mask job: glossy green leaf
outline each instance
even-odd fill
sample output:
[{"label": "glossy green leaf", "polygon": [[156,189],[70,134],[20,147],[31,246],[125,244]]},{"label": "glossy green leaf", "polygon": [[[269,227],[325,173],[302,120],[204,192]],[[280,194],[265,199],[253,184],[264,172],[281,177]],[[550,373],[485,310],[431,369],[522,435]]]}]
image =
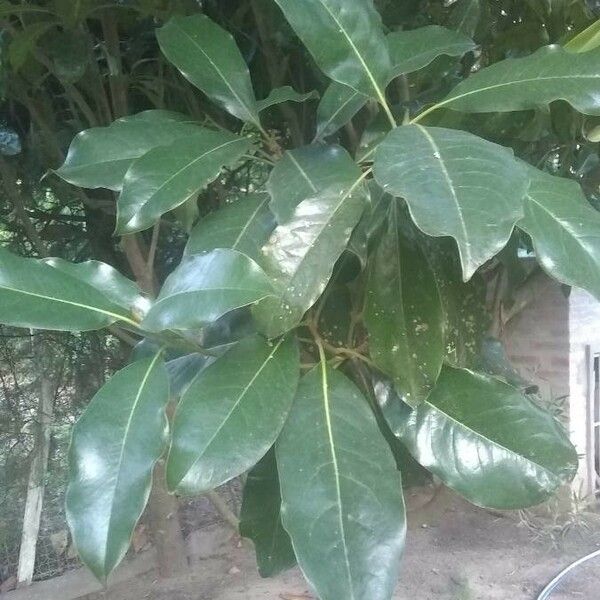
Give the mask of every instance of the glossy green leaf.
[{"label": "glossy green leaf", "polygon": [[585,52],[596,49],[600,46],[600,18],[587,28],[575,36],[564,45],[564,47],[567,51],[576,53]]},{"label": "glossy green leaf", "polygon": [[537,504],[548,498],[563,484],[568,482],[576,473],[578,462],[577,454],[566,432],[550,414],[540,408],[515,388],[497,379],[467,370],[445,367],[435,388],[427,400],[414,410],[391,412],[392,407],[382,407],[393,430],[406,445],[417,460],[446,484],[476,505],[501,509],[523,508]]},{"label": "glossy green leaf", "polygon": [[393,200],[391,196],[385,193],[372,178],[368,183],[369,193],[369,200],[358,224],[353,231],[348,244],[347,250],[355,256],[359,261],[362,268],[366,267],[369,250],[377,237],[380,228],[386,218],[389,204]]},{"label": "glossy green leaf", "polygon": [[297,386],[299,373],[299,357],[295,340],[291,337],[282,339],[272,344],[255,335],[242,341],[202,371],[186,390],[176,412],[173,425],[172,442],[167,463],[167,481],[169,489],[185,494],[195,494],[212,489],[241,474],[259,461],[274,443],[288,415]]},{"label": "glossy green leaf", "polygon": [[600,49],[579,54],[569,52],[558,46],[547,46],[524,58],[506,59],[481,70],[463,81],[437,106],[447,106],[452,109],[467,112],[492,112],[515,111],[534,109],[542,105],[546,105],[556,100],[565,100],[581,113],[600,116],[600,97],[597,92],[600,80]]},{"label": "glossy green leaf", "polygon": [[[406,498],[406,491],[413,487],[417,487],[430,484],[432,480],[432,475],[416,461],[402,442],[392,432],[380,409],[376,414],[378,425],[392,451],[398,469],[402,476],[402,487]],[[377,371],[371,371],[370,378],[372,385],[373,399],[378,408],[391,405],[401,406],[402,410],[410,410],[399,398],[394,383]]]},{"label": "glossy green leaf", "polygon": [[415,406],[425,399],[436,381],[441,369],[445,354],[444,331],[444,315],[434,272],[416,241],[403,236],[400,230],[400,216],[397,202],[392,202],[388,213],[386,226],[370,259],[365,316],[365,322],[369,335],[370,354],[375,365],[392,378],[398,392],[407,404]]},{"label": "glossy green leaf", "polygon": [[149,111],[139,115],[124,118],[116,121],[108,127],[94,128],[79,133],[72,142],[64,163],[55,173],[73,185],[88,188],[106,188],[120,191],[126,173],[133,161],[156,147],[167,145],[177,140],[204,131],[192,123],[174,119],[167,111]]},{"label": "glossy green leaf", "polygon": [[200,214],[198,203],[198,196],[193,196],[189,198],[182,204],[173,209],[173,215],[178,223],[185,232],[189,235]]},{"label": "glossy green leaf", "polygon": [[[386,81],[386,85],[394,78],[404,73],[408,73],[424,68],[440,55],[460,56],[475,48],[474,42],[467,37],[454,31],[437,26],[427,26],[415,30],[394,32],[386,36],[391,58],[391,69]],[[333,81],[325,92],[317,110],[317,126],[316,139],[319,140],[333,134],[351,120],[368,101],[368,97],[349,86]],[[385,132],[389,131],[389,121],[385,118]]]},{"label": "glossy green leaf", "polygon": [[54,20],[42,21],[32,23],[20,30],[16,30],[11,36],[10,44],[8,47],[8,59],[13,70],[19,71],[23,66],[32,52],[35,50],[38,40],[47,32],[58,25],[60,21]]},{"label": "glossy green leaf", "polygon": [[51,67],[54,74],[63,82],[75,83],[81,79],[85,74],[92,57],[90,50],[89,38],[82,31],[76,30],[59,30],[44,39],[44,50],[51,62]]},{"label": "glossy green leaf", "polygon": [[209,18],[201,13],[186,17],[182,16],[173,17],[161,28],[157,30],[157,38],[162,51],[170,62],[176,66],[187,79],[228,112],[242,120],[259,124],[258,109],[248,68],[232,36]]},{"label": "glossy green leaf", "polygon": [[192,136],[178,140],[169,145],[157,147],[134,162],[126,173],[117,206],[117,233],[122,234],[131,233],[149,228],[164,214],[196,196],[200,190],[217,178],[224,166],[232,167],[251,149],[252,143],[249,138],[238,137],[225,131],[214,131],[205,129]]},{"label": "glossy green leaf", "polygon": [[503,380],[514,387],[525,390],[532,387],[530,383],[525,380],[511,363],[506,351],[503,341],[487,335],[482,342],[477,364],[477,370],[488,374]]},{"label": "glossy green leaf", "polygon": [[351,330],[352,308],[352,295],[348,285],[338,282],[334,277],[325,290],[319,302],[318,319],[317,325],[320,334],[324,340],[336,347],[346,347],[349,343],[349,337]]},{"label": "glossy green leaf", "polygon": [[525,216],[517,225],[531,236],[538,261],[549,274],[563,283],[585,289],[600,300],[600,213],[591,207],[585,197],[579,184],[574,181],[553,176],[532,168],[530,168],[531,183],[525,198]]},{"label": "glossy green leaf", "polygon": [[405,198],[415,223],[425,233],[432,236],[451,236],[457,241],[465,280],[469,279],[478,268],[502,249],[509,239],[516,222],[523,214],[522,200],[528,185],[527,171],[514,157],[512,151],[466,132],[416,125],[410,125],[394,129],[375,151],[374,174],[380,185],[389,193]]},{"label": "glossy green leaf", "polygon": [[192,231],[185,250],[185,254],[197,254],[210,251],[216,248],[231,248],[245,254],[260,264],[262,257],[261,249],[268,239],[275,226],[274,218],[269,209],[270,196],[265,193],[252,193],[241,197],[231,204],[224,206],[202,218]]},{"label": "glossy green leaf", "polygon": [[188,255],[166,280],[156,301],[141,325],[149,331],[160,331],[169,329],[182,330],[199,328],[216,320],[232,310],[255,303],[275,293],[269,279],[255,262],[240,252],[229,249],[218,249],[206,254]]},{"label": "glossy green leaf", "polygon": [[99,279],[89,272],[84,276],[79,275],[89,267],[73,265],[72,272],[66,268],[54,268],[58,263],[55,258],[54,266],[42,260],[20,257],[0,248],[0,322],[10,326],[68,331],[81,331],[99,329],[118,321],[126,322],[131,325],[136,326],[131,310],[123,308],[122,303],[116,301],[115,295],[111,289],[106,290],[97,288],[96,284],[104,278],[102,272],[111,271],[105,281],[114,281],[112,270],[106,265],[95,264],[90,267],[91,271],[95,271]]},{"label": "glossy green leaf", "polygon": [[384,101],[384,91],[391,68],[391,63],[382,28],[381,20],[371,0],[305,0],[301,3],[296,0],[275,0],[282,10],[286,18],[310,52],[321,69],[333,80],[346,85],[365,95]]},{"label": "glossy green leaf", "polygon": [[277,227],[263,250],[265,270],[276,283],[278,293],[276,297],[270,297],[256,305],[253,312],[261,331],[270,338],[280,335],[297,325],[304,314],[320,296],[331,277],[335,263],[346,247],[353,229],[357,224],[363,212],[367,193],[361,176],[350,189],[344,192],[335,187],[310,197],[299,204],[289,222]]},{"label": "glossy green leaf", "polygon": [[383,113],[379,113],[364,129],[355,155],[356,161],[360,163],[372,162],[375,150],[386,137],[390,130],[388,121]]},{"label": "glossy green leaf", "polygon": [[337,187],[341,193],[350,188],[361,174],[359,169],[345,149],[335,145],[314,145],[287,151],[277,163],[271,173],[267,184],[267,189],[271,197],[270,208],[279,224],[287,223],[292,217],[297,206],[303,201],[320,193],[329,188]]},{"label": "glossy green leaf", "polygon": [[311,100],[315,100],[319,99],[319,94],[315,91],[304,93],[299,93],[290,86],[284,86],[273,89],[265,99],[257,102],[258,113],[273,106],[288,102],[302,103]]},{"label": "glossy green leaf", "polygon": [[128,314],[143,315],[149,308],[151,301],[143,295],[137,284],[127,278],[111,266],[101,262],[92,260],[80,263],[74,263],[58,258],[49,258],[41,261],[85,283],[100,292],[113,303],[126,310]]},{"label": "glossy green leaf", "polygon": [[368,97],[356,91],[352,88],[334,81],[328,87],[324,93],[317,109],[317,129],[315,139],[320,140],[335,133],[355,116],[363,107],[368,102]]},{"label": "glossy green leaf", "polygon": [[239,527],[240,535],[253,541],[256,553],[259,572],[262,577],[271,577],[294,566],[296,562],[295,556],[289,536],[283,527],[281,520],[281,496],[275,454],[274,450],[270,450],[258,464],[248,474],[244,488]]},{"label": "glossy green leaf", "polygon": [[136,524],[144,509],[150,493],[153,467],[165,448],[168,426],[165,410],[169,397],[168,377],[158,353],[152,358],[138,361],[120,371],[110,379],[96,395],[74,428],[69,454],[70,478],[66,498],[67,518],[79,556],[97,578],[104,582],[126,553]]},{"label": "glossy green leaf", "polygon": [[394,76],[419,70],[425,67],[438,57],[443,55],[457,57],[462,56],[476,47],[475,43],[464,35],[456,31],[435,25],[431,25],[413,30],[392,32],[387,37],[393,68]]},{"label": "glossy green leaf", "polygon": [[169,376],[170,392],[171,398],[180,399],[189,386],[196,377],[205,367],[214,362],[215,358],[207,356],[197,353],[193,353],[169,360],[165,365]]},{"label": "glossy green leaf", "polygon": [[433,238],[421,236],[420,241],[435,275],[440,295],[444,317],[444,324],[446,351],[446,361],[454,366],[472,367],[479,354],[482,342],[490,326],[490,316],[486,309],[486,284],[482,277],[477,274],[465,283],[462,278],[462,270],[456,246],[450,238]]},{"label": "glossy green leaf", "polygon": [[276,452],[282,498],[282,521],[291,539],[298,562],[306,578],[321,600],[389,600],[395,587],[405,535],[405,516],[400,476],[391,452],[364,397],[351,381],[323,362],[301,379],[290,415],[276,445]]},{"label": "glossy green leaf", "polygon": [[470,37],[474,36],[482,14],[482,9],[481,0],[458,0],[448,20],[448,27]]}]

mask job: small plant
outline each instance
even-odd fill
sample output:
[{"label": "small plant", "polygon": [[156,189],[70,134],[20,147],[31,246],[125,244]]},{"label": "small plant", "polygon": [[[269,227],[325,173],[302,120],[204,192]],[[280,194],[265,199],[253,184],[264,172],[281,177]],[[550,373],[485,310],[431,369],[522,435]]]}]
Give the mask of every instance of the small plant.
[{"label": "small plant", "polygon": [[[317,108],[318,132],[313,144],[291,149],[263,124],[262,112],[281,102],[308,102],[315,93],[300,94],[287,85],[273,90],[265,100],[256,100],[248,66],[230,34],[204,14],[173,17],[156,32],[164,56],[221,109],[231,115],[232,130],[162,109],[142,112],[78,134],[58,175],[75,186],[118,191],[116,235],[126,236],[155,227],[167,212],[192,208],[198,193],[227,170],[249,163],[269,176],[202,218],[192,230],[182,260],[168,275],[156,297],[105,263],[26,259],[0,249],[0,321],[13,326],[72,331],[110,328],[143,338],[130,365],[115,374],[94,398],[73,431],[67,513],[73,537],[82,560],[102,582],[122,560],[149,496],[154,466],[166,451],[166,484],[174,495],[202,494],[248,471],[241,518],[241,532],[254,540],[260,572],[267,577],[297,563],[321,600],[388,600],[393,592],[406,536],[401,474],[410,457],[477,506],[515,510],[543,502],[574,475],[578,458],[562,426],[518,389],[500,378],[473,370],[486,326],[481,271],[504,249],[514,232],[531,242],[541,266],[558,281],[588,290],[600,300],[600,218],[576,182],[545,173],[515,157],[513,151],[467,131],[440,125],[454,114],[525,111],[562,100],[581,113],[600,116],[600,49],[549,46],[523,58],[502,60],[473,73],[427,106],[408,102],[390,103],[391,87],[441,56],[459,57],[477,50],[474,42],[460,32],[436,26],[385,33],[372,0],[274,0],[321,70],[332,80]],[[367,104],[374,115],[353,153],[329,139]],[[178,400],[172,420],[165,416],[169,401]]]}]

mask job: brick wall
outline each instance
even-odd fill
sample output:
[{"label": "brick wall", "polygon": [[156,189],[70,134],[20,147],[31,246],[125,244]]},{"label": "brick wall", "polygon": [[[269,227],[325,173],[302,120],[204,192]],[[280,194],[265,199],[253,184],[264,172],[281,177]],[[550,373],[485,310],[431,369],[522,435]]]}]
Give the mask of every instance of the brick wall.
[{"label": "brick wall", "polygon": [[591,347],[592,351],[600,352],[600,303],[589,294],[581,290],[573,288],[567,297],[562,286],[545,275],[539,275],[534,282],[534,300],[506,326],[503,337],[509,358],[524,378],[539,386],[543,399],[560,404],[565,424],[581,458],[579,471],[571,489],[578,495],[585,496],[591,492],[591,470],[587,456],[587,449],[589,365],[585,347]]},{"label": "brick wall", "polygon": [[507,353],[513,364],[525,379],[539,386],[542,396],[548,400],[555,400],[569,395],[569,302],[560,285],[544,275],[539,275],[530,283],[534,287],[533,300],[516,316],[506,325],[503,337]]}]

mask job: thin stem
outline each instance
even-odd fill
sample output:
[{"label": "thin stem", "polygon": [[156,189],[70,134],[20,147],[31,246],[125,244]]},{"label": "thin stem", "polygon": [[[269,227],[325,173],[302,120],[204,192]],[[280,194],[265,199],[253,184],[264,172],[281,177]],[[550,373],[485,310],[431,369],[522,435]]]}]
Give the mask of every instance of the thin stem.
[{"label": "thin stem", "polygon": [[443,101],[439,103],[435,104],[424,111],[409,121],[409,124],[415,124],[417,123],[430,114],[442,107],[450,103],[452,100],[447,101]]},{"label": "thin stem", "polygon": [[154,266],[159,237],[161,221],[159,219],[155,224],[153,229],[151,241],[146,264],[146,277],[149,279],[153,278],[154,274]]},{"label": "thin stem", "polygon": [[378,93],[379,101],[382,106],[390,124],[393,130],[398,126],[385,97],[382,91],[378,88]]},{"label": "thin stem", "polygon": [[257,122],[256,124],[267,146],[272,153],[275,157],[279,157],[283,154],[283,150],[275,138],[268,133],[261,124]]}]

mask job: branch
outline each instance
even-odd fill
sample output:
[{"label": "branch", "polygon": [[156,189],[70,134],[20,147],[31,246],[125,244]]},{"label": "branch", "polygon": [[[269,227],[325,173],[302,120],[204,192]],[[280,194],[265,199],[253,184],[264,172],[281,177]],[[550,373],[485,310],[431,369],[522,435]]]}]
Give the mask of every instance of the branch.
[{"label": "branch", "polygon": [[2,177],[4,188],[6,192],[13,204],[15,213],[17,217],[21,222],[30,241],[37,251],[43,257],[48,257],[49,253],[47,247],[40,237],[24,206],[21,194],[16,183],[16,174],[13,168],[4,157],[0,155],[0,173]]}]

